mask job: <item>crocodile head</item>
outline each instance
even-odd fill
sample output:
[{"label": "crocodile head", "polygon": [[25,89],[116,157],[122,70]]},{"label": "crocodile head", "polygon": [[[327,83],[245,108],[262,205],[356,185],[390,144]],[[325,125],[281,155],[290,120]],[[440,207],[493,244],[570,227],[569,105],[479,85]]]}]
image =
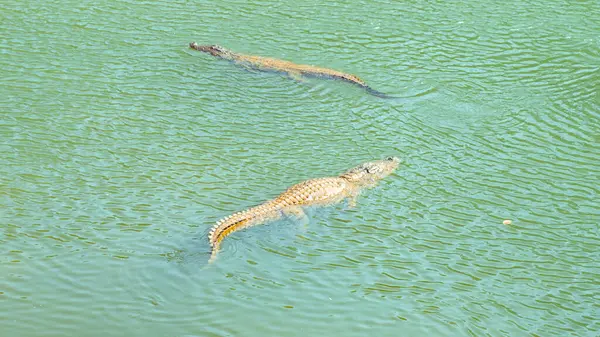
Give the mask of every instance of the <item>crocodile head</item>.
[{"label": "crocodile head", "polygon": [[400,164],[400,159],[396,157],[387,157],[386,159],[364,163],[347,171],[340,175],[340,177],[345,179],[354,184],[361,186],[372,187],[380,180],[391,174]]},{"label": "crocodile head", "polygon": [[204,52],[209,53],[214,56],[222,56],[230,51],[225,48],[218,45],[199,45],[195,42],[191,42],[193,43],[190,43],[190,48],[200,51]]}]

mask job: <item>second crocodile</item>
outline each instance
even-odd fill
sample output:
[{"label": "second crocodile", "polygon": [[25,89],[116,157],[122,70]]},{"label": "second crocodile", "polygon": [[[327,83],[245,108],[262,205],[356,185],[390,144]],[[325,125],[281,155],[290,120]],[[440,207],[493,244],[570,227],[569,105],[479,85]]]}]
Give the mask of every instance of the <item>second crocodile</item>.
[{"label": "second crocodile", "polygon": [[364,89],[370,94],[382,98],[397,98],[373,89],[357,76],[331,69],[306,65],[298,64],[288,61],[265,57],[236,53],[218,45],[200,45],[193,41],[189,46],[193,49],[211,54],[213,56],[232,61],[243,66],[262,71],[270,71],[286,73],[289,77],[299,80],[302,76],[311,77],[319,77],[336,79],[352,83]]},{"label": "second crocodile", "polygon": [[374,187],[378,181],[389,175],[399,166],[400,160],[395,157],[389,157],[384,160],[373,161],[364,163],[349,170],[336,177],[330,177],[311,179],[292,186],[277,197],[262,204],[228,216],[217,222],[210,231],[208,238],[211,249],[211,257],[209,262],[214,261],[223,239],[235,231],[276,219],[286,214],[304,217],[303,206],[328,205],[340,202],[345,199],[349,198],[349,207],[355,207],[357,197],[362,189]]}]

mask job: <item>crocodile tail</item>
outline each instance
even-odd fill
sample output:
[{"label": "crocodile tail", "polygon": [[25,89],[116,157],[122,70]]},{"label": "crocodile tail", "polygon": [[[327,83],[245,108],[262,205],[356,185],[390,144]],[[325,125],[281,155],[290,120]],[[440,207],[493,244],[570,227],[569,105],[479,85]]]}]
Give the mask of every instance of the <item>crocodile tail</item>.
[{"label": "crocodile tail", "polygon": [[243,228],[248,226],[248,224],[252,219],[252,215],[247,209],[247,211],[236,213],[225,218],[216,223],[210,231],[208,237],[209,243],[211,247],[211,256],[209,262],[213,262],[215,259],[221,243],[224,238],[235,231]]},{"label": "crocodile tail", "polygon": [[357,85],[362,88],[366,90],[368,93],[377,97],[388,99],[395,99],[399,97],[394,97],[376,90],[368,86],[365,81],[354,75],[344,73],[340,73],[334,76],[334,77],[353,84]]},{"label": "crocodile tail", "polygon": [[[210,264],[215,260],[221,244],[222,240],[227,236],[236,230],[243,228],[251,219],[250,217],[234,221],[227,221],[229,218],[225,218],[222,222],[216,224],[211,230],[209,234],[209,243],[211,247],[211,255],[209,261]],[[232,215],[236,216],[237,214]]]},{"label": "crocodile tail", "polygon": [[208,238],[211,249],[211,256],[208,263],[215,261],[220,245],[223,239],[234,232],[251,226],[256,225],[277,217],[278,211],[266,204],[263,204],[241,212],[236,213],[224,218],[215,224],[209,233]]},{"label": "crocodile tail", "polygon": [[395,97],[376,90],[366,85],[364,85],[363,88],[370,94],[377,97],[387,99],[397,99],[400,97]]}]

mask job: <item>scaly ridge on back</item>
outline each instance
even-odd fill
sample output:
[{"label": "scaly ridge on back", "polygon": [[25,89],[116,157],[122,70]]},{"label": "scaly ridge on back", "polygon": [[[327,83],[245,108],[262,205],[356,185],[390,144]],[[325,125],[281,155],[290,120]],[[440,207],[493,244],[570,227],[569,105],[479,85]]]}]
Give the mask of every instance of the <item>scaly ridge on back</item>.
[{"label": "scaly ridge on back", "polygon": [[211,257],[209,262],[214,262],[222,240],[233,232],[255,225],[279,218],[286,213],[301,213],[301,206],[325,205],[337,203],[345,199],[350,199],[350,207],[354,206],[358,195],[361,189],[375,186],[377,182],[390,174],[398,167],[400,160],[395,157],[389,157],[383,160],[364,163],[349,170],[336,177],[317,178],[304,181],[292,186],[275,198],[262,204],[228,216],[218,221],[209,232],[208,238],[211,249]]}]

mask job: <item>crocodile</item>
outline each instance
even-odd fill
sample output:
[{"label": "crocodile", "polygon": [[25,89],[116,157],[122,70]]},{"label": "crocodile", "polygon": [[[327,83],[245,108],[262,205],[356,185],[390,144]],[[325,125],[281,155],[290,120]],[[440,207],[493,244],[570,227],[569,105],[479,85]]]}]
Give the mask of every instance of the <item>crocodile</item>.
[{"label": "crocodile", "polygon": [[295,216],[301,218],[306,216],[302,207],[311,206],[322,206],[334,204],[348,199],[348,207],[352,208],[356,206],[357,197],[362,189],[374,187],[379,181],[393,172],[400,165],[400,159],[396,157],[388,157],[383,160],[367,162],[350,169],[336,177],[328,177],[311,179],[295,184],[275,198],[240,212],[235,213],[220,220],[213,226],[208,235],[208,239],[211,249],[209,263],[215,260],[221,243],[225,237],[236,231],[252,226],[279,219],[285,215]]},{"label": "crocodile", "polygon": [[273,58],[242,54],[234,52],[218,45],[200,45],[195,42],[190,42],[189,47],[195,50],[208,53],[216,57],[232,61],[247,68],[268,72],[279,72],[287,74],[290,78],[301,80],[302,76],[309,77],[331,78],[348,82],[356,85],[362,88],[372,95],[382,98],[397,98],[373,89],[357,76],[331,69],[307,65],[298,64],[288,61]]}]

